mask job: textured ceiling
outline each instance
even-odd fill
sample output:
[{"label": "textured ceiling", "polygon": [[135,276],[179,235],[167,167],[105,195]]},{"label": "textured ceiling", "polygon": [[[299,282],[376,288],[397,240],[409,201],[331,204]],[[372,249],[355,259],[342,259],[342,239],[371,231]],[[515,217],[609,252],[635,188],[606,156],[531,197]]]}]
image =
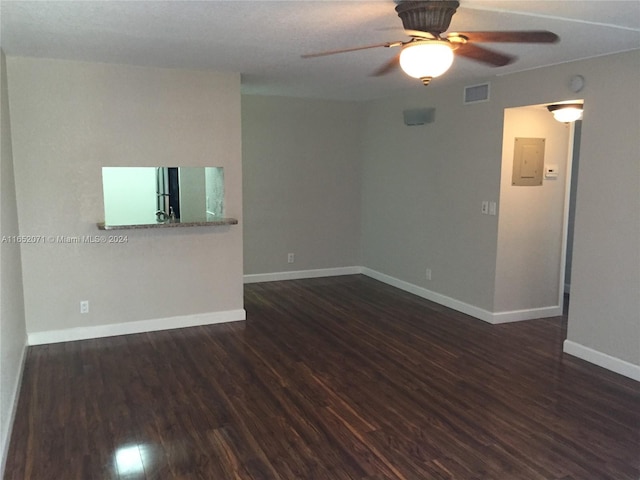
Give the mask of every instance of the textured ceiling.
[{"label": "textured ceiling", "polygon": [[[383,77],[371,77],[371,72],[396,54],[397,50],[380,48],[312,59],[301,59],[300,54],[406,39],[392,0],[360,1],[315,0],[139,1],[10,1],[0,0],[0,44],[7,55],[41,57],[165,67],[241,72],[243,92],[323,98],[361,100],[381,97],[407,89],[429,88],[397,71]],[[559,34],[561,42],[549,45],[483,44],[518,57],[518,61],[505,67],[493,68],[459,57],[449,72],[432,83],[464,79],[468,81],[622,51],[640,48],[640,1],[561,1],[519,0],[503,1],[461,0],[461,5],[452,21],[450,31],[547,29]]]}]

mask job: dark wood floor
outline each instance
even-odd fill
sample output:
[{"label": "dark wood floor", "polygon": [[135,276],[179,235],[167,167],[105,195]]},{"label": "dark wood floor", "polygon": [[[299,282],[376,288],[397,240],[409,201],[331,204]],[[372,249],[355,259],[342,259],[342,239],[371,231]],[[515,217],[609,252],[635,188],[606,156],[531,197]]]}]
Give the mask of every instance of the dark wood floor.
[{"label": "dark wood floor", "polygon": [[6,470],[6,479],[237,479],[369,480],[486,479],[507,480],[640,479],[640,384],[561,353],[566,323],[563,317],[492,326],[361,276],[333,278],[246,285],[247,322],[50,345],[30,348]]}]

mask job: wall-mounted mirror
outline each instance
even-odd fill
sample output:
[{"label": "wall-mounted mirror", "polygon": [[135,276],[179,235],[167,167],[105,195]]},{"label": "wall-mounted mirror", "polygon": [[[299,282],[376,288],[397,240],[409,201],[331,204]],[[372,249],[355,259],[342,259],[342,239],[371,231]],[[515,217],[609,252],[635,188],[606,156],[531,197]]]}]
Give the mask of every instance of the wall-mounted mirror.
[{"label": "wall-mounted mirror", "polygon": [[105,213],[105,224],[110,226],[127,225],[145,225],[178,222],[182,223],[216,221],[223,217],[224,209],[224,171],[222,167],[103,167],[102,172]]}]

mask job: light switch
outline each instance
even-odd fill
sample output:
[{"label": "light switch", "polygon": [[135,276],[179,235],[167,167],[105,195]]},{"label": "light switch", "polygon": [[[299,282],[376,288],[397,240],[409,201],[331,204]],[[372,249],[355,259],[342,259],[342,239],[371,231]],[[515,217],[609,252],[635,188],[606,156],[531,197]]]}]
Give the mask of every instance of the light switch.
[{"label": "light switch", "polygon": [[497,203],[494,201],[493,201],[489,203],[489,215],[495,216],[497,213]]}]

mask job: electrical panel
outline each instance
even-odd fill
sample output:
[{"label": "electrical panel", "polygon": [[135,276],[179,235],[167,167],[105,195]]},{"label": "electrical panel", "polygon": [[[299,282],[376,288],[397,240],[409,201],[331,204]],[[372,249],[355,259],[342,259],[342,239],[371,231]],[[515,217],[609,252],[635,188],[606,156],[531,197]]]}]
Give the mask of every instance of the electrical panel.
[{"label": "electrical panel", "polygon": [[545,139],[541,138],[515,138],[513,165],[512,182],[512,186],[541,186],[543,181],[544,161]]}]

